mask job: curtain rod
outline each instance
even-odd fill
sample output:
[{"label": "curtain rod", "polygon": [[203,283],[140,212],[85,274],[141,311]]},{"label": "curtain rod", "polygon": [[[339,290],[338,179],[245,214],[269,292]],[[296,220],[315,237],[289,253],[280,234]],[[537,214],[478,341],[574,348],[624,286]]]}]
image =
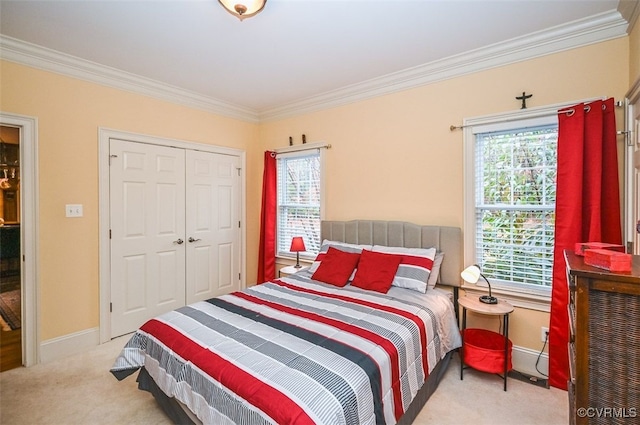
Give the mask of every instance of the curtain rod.
[{"label": "curtain rod", "polygon": [[[575,109],[567,109],[558,111],[558,114],[564,113],[568,115],[566,116],[571,116],[575,113]],[[624,106],[623,102],[621,101],[615,101],[613,106],[620,107]],[[587,103],[584,107],[584,111],[588,112],[591,110],[591,106]],[[602,103],[602,110],[606,109],[606,105]]]},{"label": "curtain rod", "polygon": [[276,154],[281,153],[285,153],[317,149],[323,149],[321,148],[330,149],[332,145],[325,142],[315,142],[313,143],[309,143],[301,145],[294,146],[290,146],[286,147],[273,149]]},{"label": "curtain rod", "polygon": [[[461,125],[457,126],[453,125],[450,125],[449,130],[450,128],[450,131],[460,130],[472,126],[470,125]],[[563,110],[560,110],[556,113],[567,113],[571,112],[574,113],[576,112],[572,109],[567,109]],[[620,101],[615,101],[614,104],[616,107],[620,107],[624,106],[624,102]],[[589,105],[585,105],[585,110],[587,111],[591,110]],[[589,103],[597,100],[599,99],[592,99],[594,100],[582,102],[585,103]],[[616,133],[620,134],[624,134],[627,132],[623,132],[619,131]]]}]

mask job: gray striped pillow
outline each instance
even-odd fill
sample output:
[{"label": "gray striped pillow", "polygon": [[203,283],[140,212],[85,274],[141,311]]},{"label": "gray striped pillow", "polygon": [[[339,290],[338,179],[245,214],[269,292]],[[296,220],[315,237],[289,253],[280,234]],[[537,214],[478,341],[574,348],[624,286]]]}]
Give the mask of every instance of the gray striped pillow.
[{"label": "gray striped pillow", "polygon": [[414,290],[425,293],[427,289],[430,274],[433,267],[436,252],[436,248],[419,248],[390,247],[375,245],[372,251],[401,255],[402,259],[392,283],[393,286]]}]

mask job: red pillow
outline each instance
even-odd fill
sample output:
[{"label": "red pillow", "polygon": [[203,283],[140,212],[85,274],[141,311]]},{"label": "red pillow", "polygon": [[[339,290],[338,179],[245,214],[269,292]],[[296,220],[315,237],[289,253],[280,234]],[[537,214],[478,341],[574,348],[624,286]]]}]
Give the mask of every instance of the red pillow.
[{"label": "red pillow", "polygon": [[342,287],[346,285],[351,275],[358,264],[360,257],[360,253],[353,253],[342,251],[330,246],[318,269],[313,274],[311,279]]},{"label": "red pillow", "polygon": [[355,277],[351,284],[354,286],[364,289],[371,290],[383,293],[387,293],[392,283],[397,270],[402,260],[402,255],[397,255],[363,250],[360,259]]}]

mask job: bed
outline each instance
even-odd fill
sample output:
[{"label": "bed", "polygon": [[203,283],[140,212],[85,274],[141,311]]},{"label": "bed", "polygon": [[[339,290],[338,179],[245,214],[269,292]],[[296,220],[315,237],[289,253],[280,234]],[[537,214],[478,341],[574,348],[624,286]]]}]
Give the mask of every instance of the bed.
[{"label": "bed", "polygon": [[[461,229],[447,226],[424,226],[395,221],[354,220],[350,221],[322,221],[321,226],[322,249],[313,265],[292,275],[254,286],[242,291],[189,305],[150,320],[134,333],[114,363],[111,371],[119,381],[138,371],[138,388],[151,392],[174,423],[250,424],[273,423],[375,424],[410,424],[435,390],[454,352],[461,344],[456,311],[462,250]],[[325,282],[326,272],[343,268],[344,258],[353,259],[352,248],[357,251],[359,261],[344,286]],[[395,270],[393,284],[386,292],[368,284],[379,280],[367,271],[373,263]],[[424,279],[415,272],[433,257],[429,265],[432,287],[411,286]],[[442,259],[437,273],[435,259]],[[341,263],[331,262],[339,257]]]}]

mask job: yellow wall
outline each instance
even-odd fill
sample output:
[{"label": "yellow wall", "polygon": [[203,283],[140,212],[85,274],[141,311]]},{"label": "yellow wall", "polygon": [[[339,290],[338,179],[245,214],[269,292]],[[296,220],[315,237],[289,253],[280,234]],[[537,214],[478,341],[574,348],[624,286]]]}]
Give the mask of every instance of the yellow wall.
[{"label": "yellow wall", "polygon": [[640,21],[635,23],[635,24],[629,36],[629,78],[630,86],[640,80]]},{"label": "yellow wall", "polygon": [[[594,97],[611,96],[622,100],[628,88],[628,39],[623,38],[477,73],[357,103],[279,121],[261,124],[260,139],[264,149],[286,146],[290,134],[299,141],[299,135],[305,133],[309,141],[324,141],[333,145],[326,155],[326,219],[377,219],[402,220],[423,224],[463,226],[463,137],[461,131],[450,132],[449,125],[461,125],[464,118],[498,113],[520,108],[520,102],[514,98],[524,91],[534,94],[527,104],[534,107]],[[511,321],[513,344],[537,350],[541,349],[540,328],[549,324],[549,314],[518,308]]]},{"label": "yellow wall", "polygon": [[[287,146],[290,135],[299,143],[301,133],[306,135],[308,141],[326,141],[333,146],[327,153],[326,219],[397,219],[423,224],[463,226],[463,159],[462,132],[449,130],[450,125],[460,125],[464,118],[519,109],[520,103],[514,98],[523,91],[534,94],[527,104],[532,107],[607,95],[621,100],[628,89],[629,61],[639,57],[629,53],[629,37],[615,40],[469,75],[385,96],[301,116],[255,125],[3,61],[0,65],[1,111],[33,116],[39,118],[40,263],[41,339],[45,340],[96,327],[99,321],[98,242],[98,127],[232,147],[247,151],[247,283],[255,283],[256,276],[263,150]],[[548,325],[548,314],[519,309],[511,321],[514,344],[539,350],[539,327]],[[63,212],[65,203],[84,204],[84,218],[66,219]]]},{"label": "yellow wall", "polygon": [[[1,65],[1,110],[7,112],[38,117],[39,193],[40,311],[41,339],[46,340],[99,326],[98,189],[98,128],[103,127],[125,131],[229,147],[249,151],[257,136],[257,125],[243,122],[126,92],[3,61]],[[69,203],[84,205],[84,218],[65,219],[64,205]],[[260,167],[254,156],[247,153],[247,166],[251,171]],[[248,221],[253,222],[258,219],[249,212]],[[249,265],[255,269],[255,260],[249,256]],[[249,233],[250,240],[254,240],[256,235]],[[249,195],[254,197],[252,184]],[[256,178],[248,172],[248,178]]]}]

